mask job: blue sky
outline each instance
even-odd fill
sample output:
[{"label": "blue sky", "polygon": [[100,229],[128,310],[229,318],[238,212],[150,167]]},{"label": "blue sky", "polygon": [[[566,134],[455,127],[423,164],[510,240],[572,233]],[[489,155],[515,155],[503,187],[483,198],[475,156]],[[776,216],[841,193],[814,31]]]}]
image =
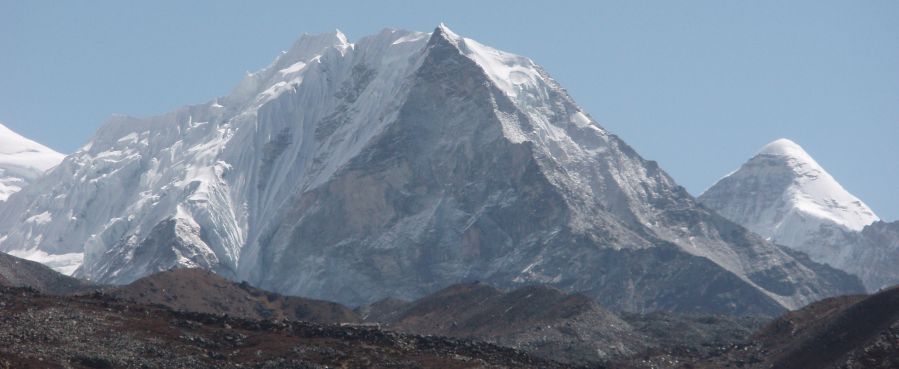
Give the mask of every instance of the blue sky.
[{"label": "blue sky", "polygon": [[531,57],[557,79],[591,115],[650,159],[655,160],[695,196],[756,152],[764,143],[786,136],[801,144],[850,191],[862,198],[886,221],[899,218],[899,1],[631,1],[601,2],[447,1],[436,3],[417,1],[282,1],[157,1],[149,2],[93,1],[0,1],[0,123],[65,153],[83,145],[110,114],[152,115],[226,94],[246,72],[264,67],[302,33],[320,33],[339,28],[352,40],[387,27],[428,31],[445,21],[454,31],[492,46]]}]

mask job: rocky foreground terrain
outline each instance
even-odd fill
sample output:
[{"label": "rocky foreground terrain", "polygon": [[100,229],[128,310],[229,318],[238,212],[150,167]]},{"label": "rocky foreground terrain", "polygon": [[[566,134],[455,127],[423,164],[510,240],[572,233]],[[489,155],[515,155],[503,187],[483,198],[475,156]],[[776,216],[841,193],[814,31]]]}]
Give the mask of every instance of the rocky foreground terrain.
[{"label": "rocky foreground terrain", "polygon": [[606,363],[609,367],[629,369],[643,368],[690,369],[708,369],[731,368],[756,369],[886,369],[899,368],[899,286],[870,295],[841,296],[823,300],[784,315],[772,321],[751,336],[747,342],[734,344],[710,355],[692,355],[688,352],[666,351],[649,352],[633,357]]},{"label": "rocky foreground terrain", "polygon": [[354,311],[337,303],[282,295],[252,287],[246,283],[235,283],[204,269],[174,269],[149,276],[124,286],[106,288],[104,291],[115,297],[143,304],[160,304],[178,310],[216,314],[226,314],[233,317],[258,320],[265,319],[282,319],[323,323],[356,323],[361,321]]},{"label": "rocky foreground terrain", "polygon": [[284,296],[231,281],[201,269],[178,269],[159,273],[123,286],[99,286],[57,274],[45,266],[0,254],[0,368],[328,368],[559,368],[563,367],[688,369],[727,368],[899,368],[899,286],[873,295],[842,296],[824,300],[776,318],[723,316],[657,312],[641,314],[609,311],[584,295],[566,293],[540,284],[506,292],[481,283],[457,284],[415,301],[388,299],[353,309],[327,301]]},{"label": "rocky foreground terrain", "polygon": [[893,287],[869,296],[845,296],[826,299],[780,317],[755,334],[750,345],[730,350],[704,363],[683,367],[698,368],[717,368],[738,363],[744,368],[843,368],[848,369],[899,368],[899,287]]},{"label": "rocky foreground terrain", "polygon": [[593,366],[612,360],[674,352],[691,357],[705,357],[735,344],[744,342],[770,318],[680,314],[659,312],[647,314],[618,313],[607,310],[588,297],[578,294],[567,294],[557,289],[540,285],[530,286],[506,292],[482,283],[469,283],[454,285],[415,301],[388,299],[352,310],[339,304],[318,300],[284,296],[252,287],[245,283],[235,283],[203,269],[176,269],[152,275],[125,286],[103,288],[111,296],[141,304],[160,304],[176,310],[221,314],[248,319],[283,319],[325,323],[363,323],[387,330],[416,335],[442,336],[489,343],[513,348],[547,359],[573,365]]},{"label": "rocky foreground terrain", "polygon": [[381,323],[385,329],[418,334],[428,334],[487,341],[500,345],[521,349],[538,356],[577,365],[594,365],[607,362],[667,354],[692,358],[709,357],[733,345],[747,342],[754,332],[770,319],[765,317],[740,317],[682,314],[658,312],[645,314],[612,312],[604,308],[588,297],[578,294],[567,294],[551,287],[536,285],[505,292],[481,283],[469,283],[452,286],[413,302],[404,302],[391,299],[356,309],[366,321]]},{"label": "rocky foreground terrain", "polygon": [[0,287],[0,368],[335,368],[560,368],[568,366],[531,356],[519,351],[485,343],[447,338],[420,336],[383,331],[373,327],[319,324],[286,320],[249,320],[220,315],[176,311],[165,307],[136,304],[101,293],[78,296],[59,296],[43,295],[32,289]]}]

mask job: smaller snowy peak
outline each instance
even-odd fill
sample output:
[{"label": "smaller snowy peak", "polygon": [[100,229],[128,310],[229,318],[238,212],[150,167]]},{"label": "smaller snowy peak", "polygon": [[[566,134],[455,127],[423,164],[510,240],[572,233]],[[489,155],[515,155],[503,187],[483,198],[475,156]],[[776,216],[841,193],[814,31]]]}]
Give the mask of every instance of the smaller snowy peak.
[{"label": "smaller snowy peak", "polygon": [[889,255],[881,246],[866,243],[865,235],[869,226],[879,221],[877,215],[863,202],[848,191],[798,144],[788,139],[778,139],[766,145],[736,171],[723,178],[699,197],[700,202],[727,218],[774,242],[806,253],[814,261],[828,264],[859,276],[869,289],[875,289],[897,275],[878,261]]},{"label": "smaller snowy peak", "polygon": [[788,193],[794,205],[797,209],[810,215],[825,218],[854,231],[858,231],[879,219],[870,208],[855,196],[850,193],[839,183],[799,145],[789,139],[781,138],[766,145],[760,150],[758,156],[774,156],[784,160],[783,164],[788,165],[794,174],[793,185],[789,188]]},{"label": "smaller snowy peak", "polygon": [[788,238],[798,242],[799,236],[794,235],[785,238],[786,234],[800,232],[794,223],[799,222],[813,228],[805,231],[815,231],[820,224],[831,224],[850,231],[858,231],[879,219],[870,208],[858,198],[850,193],[839,183],[798,144],[782,137],[766,145],[738,170],[725,177],[700,196],[700,200],[722,214],[762,235],[785,242]]}]

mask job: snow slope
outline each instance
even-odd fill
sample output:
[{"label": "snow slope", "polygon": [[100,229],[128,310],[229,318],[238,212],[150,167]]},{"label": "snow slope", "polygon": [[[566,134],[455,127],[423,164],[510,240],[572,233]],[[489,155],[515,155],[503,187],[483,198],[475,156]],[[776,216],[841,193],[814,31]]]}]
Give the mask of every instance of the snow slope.
[{"label": "snow slope", "polygon": [[63,155],[45,146],[24,137],[14,132],[0,123],[0,201],[4,201],[12,194],[16,192],[39,176],[45,171],[62,161]]},{"label": "snow slope", "polygon": [[794,182],[785,193],[785,202],[789,202],[799,213],[833,223],[854,231],[858,231],[879,219],[867,205],[846,190],[807,153],[797,144],[787,139],[779,139],[763,147],[758,154],[782,159],[794,174]]},{"label": "snow slope", "polygon": [[856,273],[864,265],[854,265],[852,256],[855,242],[850,240],[865,227],[879,220],[872,210],[858,198],[847,191],[799,145],[787,139],[779,139],[764,146],[756,155],[734,172],[719,181],[698,198],[701,202],[725,216],[774,242],[805,252],[814,260]]},{"label": "snow slope", "polygon": [[653,162],[646,160],[591,119],[554,80],[530,59],[497,50],[458,35],[441,24],[432,34],[388,29],[351,44],[341,32],[302,37],[267,68],[247,76],[228,96],[151,118],[112,117],[88,144],[0,209],[1,250],[34,249],[53,254],[85,252],[84,263],[75,274],[103,282],[122,283],[174,266],[198,266],[275,291],[356,304],[387,297],[415,298],[460,281],[478,279],[504,287],[543,282],[571,291],[584,291],[610,307],[631,310],[659,309],[772,314],[830,295],[857,290],[857,280],[789,252],[704,209]]}]

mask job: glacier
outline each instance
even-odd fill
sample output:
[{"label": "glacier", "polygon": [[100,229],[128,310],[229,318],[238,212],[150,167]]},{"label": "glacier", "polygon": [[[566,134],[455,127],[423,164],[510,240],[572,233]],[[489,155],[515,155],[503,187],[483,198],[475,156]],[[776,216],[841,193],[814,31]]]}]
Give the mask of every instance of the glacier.
[{"label": "glacier", "polygon": [[389,296],[412,299],[459,281],[482,280],[505,288],[538,282],[588,294],[611,308],[638,311],[661,309],[710,312],[775,314],[827,296],[860,290],[858,280],[765,240],[701,206],[654,162],[643,159],[633,149],[595,122],[547,73],[530,59],[488,47],[439,25],[432,33],[387,29],[352,43],[340,32],[303,36],[267,67],[244,78],[227,96],[153,117],[112,116],[90,142],[0,206],[0,251],[36,250],[53,255],[85,253],[75,275],[106,283],[127,283],[147,274],[177,266],[203,267],[227,277],[283,293],[361,304]]}]

